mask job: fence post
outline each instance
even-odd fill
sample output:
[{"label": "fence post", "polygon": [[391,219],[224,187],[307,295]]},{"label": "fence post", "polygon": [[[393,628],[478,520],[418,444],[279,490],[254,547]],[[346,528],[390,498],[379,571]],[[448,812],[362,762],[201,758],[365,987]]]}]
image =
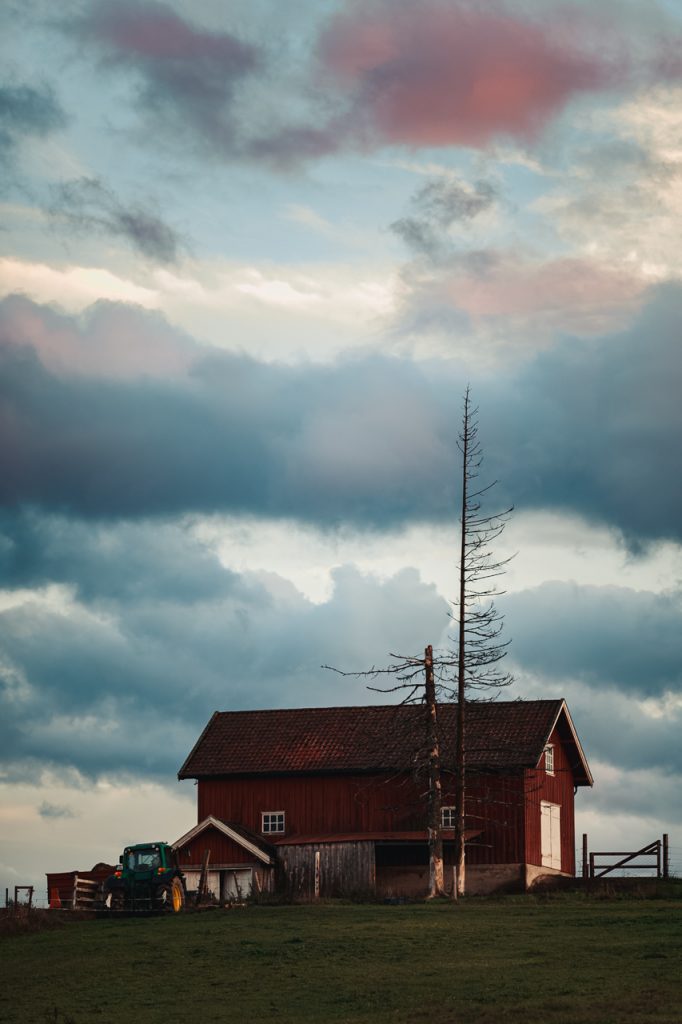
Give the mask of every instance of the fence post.
[{"label": "fence post", "polygon": [[588,879],[588,838],[587,834],[582,834],[582,875],[583,879]]},{"label": "fence post", "polygon": [[593,851],[589,855],[589,876],[591,879],[594,878],[595,868],[595,855]]},{"label": "fence post", "polygon": [[663,878],[666,879],[669,877],[669,838],[668,834],[663,834],[662,840],[663,852]]}]

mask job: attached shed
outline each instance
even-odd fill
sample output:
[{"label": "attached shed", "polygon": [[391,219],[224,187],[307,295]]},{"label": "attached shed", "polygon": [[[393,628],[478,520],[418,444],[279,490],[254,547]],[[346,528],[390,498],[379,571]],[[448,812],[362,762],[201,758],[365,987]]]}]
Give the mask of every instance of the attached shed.
[{"label": "attached shed", "polygon": [[222,820],[210,815],[172,844],[178,855],[179,863],[185,876],[187,892],[196,892],[199,885],[204,857],[208,851],[207,889],[219,903],[238,902],[253,893],[272,891],[274,883],[275,852],[271,845],[239,824]]},{"label": "attached shed", "polygon": [[[178,775],[197,780],[199,825],[174,845],[188,848],[188,870],[199,871],[206,840],[212,836],[211,870],[229,872],[246,863],[260,871],[259,884],[274,884],[303,896],[367,892],[389,895],[418,895],[426,891],[428,876],[424,759],[426,716],[423,706],[377,706],[214,713]],[[539,874],[575,873],[574,791],[594,781],[564,700],[473,703],[467,708],[467,891],[484,892],[503,887],[528,887]],[[443,776],[443,817],[446,865],[453,862],[456,722],[456,704],[442,704],[437,708]],[[225,882],[213,878],[213,888],[223,894]],[[262,843],[260,858],[253,852]]]}]

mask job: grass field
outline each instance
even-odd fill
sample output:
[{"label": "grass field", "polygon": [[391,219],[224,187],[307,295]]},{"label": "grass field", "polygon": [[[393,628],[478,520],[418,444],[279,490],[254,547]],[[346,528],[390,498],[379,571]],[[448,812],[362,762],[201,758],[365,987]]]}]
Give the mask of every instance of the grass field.
[{"label": "grass field", "polygon": [[242,908],[155,918],[73,922],[61,927],[0,938],[0,1020],[5,1024],[139,1024],[213,1022],[297,1024],[303,1022],[482,1024],[625,1024],[682,1022],[682,900],[535,898],[529,896],[446,905],[334,905]]}]

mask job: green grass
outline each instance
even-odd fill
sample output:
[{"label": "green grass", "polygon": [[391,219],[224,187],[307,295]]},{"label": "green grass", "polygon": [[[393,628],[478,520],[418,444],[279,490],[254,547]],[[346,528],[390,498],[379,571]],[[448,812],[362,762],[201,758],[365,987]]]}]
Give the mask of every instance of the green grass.
[{"label": "green grass", "polygon": [[154,918],[74,922],[60,928],[0,938],[0,1021],[7,1024],[124,1024],[189,1024],[215,1022],[296,1024],[300,1022],[432,1024],[639,1024],[644,1021],[677,1024],[682,1020],[682,899],[659,900],[519,897],[498,900],[415,906],[343,905],[256,907]]}]

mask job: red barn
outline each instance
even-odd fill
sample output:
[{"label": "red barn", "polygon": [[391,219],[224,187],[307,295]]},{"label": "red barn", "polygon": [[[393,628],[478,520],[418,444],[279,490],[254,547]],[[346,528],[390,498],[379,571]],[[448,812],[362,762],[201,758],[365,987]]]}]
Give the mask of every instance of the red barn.
[{"label": "red barn", "polygon": [[[426,714],[424,706],[370,706],[214,713],[177,777],[198,780],[198,825],[175,843],[190,883],[197,877],[205,850],[210,850],[211,889],[223,899],[278,886],[302,896],[365,893],[384,895],[425,894],[428,881],[424,752],[426,741]],[[539,874],[575,874],[574,792],[594,781],[564,700],[471,703],[467,709],[466,759],[467,892],[480,894],[501,887],[528,887]],[[454,786],[456,704],[438,706],[443,788],[443,817],[446,865],[453,862]]]}]

